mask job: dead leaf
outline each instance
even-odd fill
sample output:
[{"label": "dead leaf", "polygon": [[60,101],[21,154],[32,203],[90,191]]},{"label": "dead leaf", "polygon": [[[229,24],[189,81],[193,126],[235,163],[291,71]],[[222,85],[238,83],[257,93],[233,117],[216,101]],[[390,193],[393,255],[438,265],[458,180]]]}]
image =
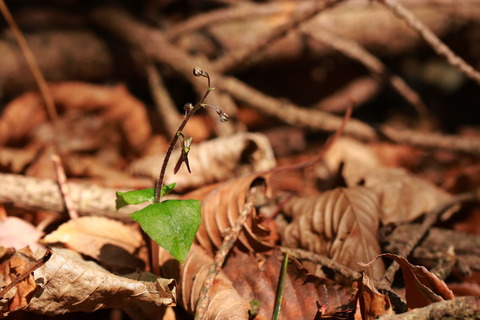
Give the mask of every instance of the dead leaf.
[{"label": "dead leaf", "polygon": [[101,268],[97,265],[65,254],[66,251],[54,250],[52,255],[48,262],[34,272],[35,283],[43,289],[33,298],[25,309],[27,311],[53,316],[73,312],[92,312],[99,309],[108,308],[118,308],[128,312],[136,312],[138,316],[150,319],[156,319],[159,306],[164,306],[174,305],[176,300],[175,285],[174,280],[154,277],[153,281],[138,281],[114,275]]},{"label": "dead leaf", "polygon": [[43,233],[37,229],[31,224],[22,219],[13,216],[3,219],[5,220],[0,219],[0,246],[8,247],[12,247],[16,249],[20,249],[29,246],[35,250],[39,247],[38,241],[43,235]]},{"label": "dead leaf", "polygon": [[38,151],[38,148],[35,146],[29,146],[22,149],[6,148],[4,147],[0,148],[0,168],[6,168],[5,172],[18,173],[26,167],[34,158]]},{"label": "dead leaf", "polygon": [[26,276],[24,279],[15,284],[16,285],[0,297],[0,318],[7,315],[11,312],[25,308],[29,303],[33,295],[38,289],[32,274],[26,274],[37,261],[32,257],[32,253],[30,249],[26,247],[17,251],[12,248],[0,247],[0,291],[13,282],[22,276]]},{"label": "dead leaf", "polygon": [[[348,289],[343,289],[333,281],[325,278],[320,278],[308,273],[296,260],[290,258],[286,276],[280,315],[280,319],[314,319],[320,308],[323,317],[333,316],[338,312],[353,314],[356,310],[352,292]],[[279,249],[266,259],[258,259],[253,255],[236,250],[227,260],[224,271],[231,280],[234,286],[245,300],[250,301],[256,298],[261,303],[258,315],[260,318],[271,319],[283,256]]]},{"label": "dead leaf", "polygon": [[[191,165],[192,175],[185,170],[181,170],[174,176],[173,171],[175,164],[175,160],[179,158],[181,150],[178,147],[172,154],[171,159],[176,159],[169,162],[166,172],[165,181],[165,185],[176,181],[177,185],[176,190],[180,192],[182,191],[225,180],[254,172],[267,170],[273,168],[276,164],[273,152],[267,138],[263,134],[255,133],[240,133],[232,136],[213,139],[205,142],[196,144],[194,140],[189,153],[189,161]],[[157,154],[148,156],[133,162],[129,170],[133,175],[148,176],[153,179],[157,179],[159,173],[163,162],[164,154]]]},{"label": "dead leaf", "polygon": [[[205,187],[205,193],[200,189],[191,194],[187,194],[183,198],[192,198],[194,195],[196,200],[202,200],[202,223],[196,235],[196,240],[206,252],[211,254],[215,253],[222,243],[224,235],[235,223],[242,210],[249,192],[253,185],[264,187],[257,194],[265,196],[266,180],[259,174],[255,174],[228,181],[213,188],[209,186]],[[252,252],[258,252],[267,251],[272,249],[276,240],[275,235],[264,222],[264,217],[258,213],[257,209],[253,208],[252,209],[237,242],[239,246],[245,250]]]},{"label": "dead leaf", "polygon": [[118,221],[102,217],[92,216],[90,217],[86,216],[71,220],[63,224],[56,230],[45,237],[42,242],[49,244],[63,243],[66,247],[93,258],[100,262],[103,266],[120,273],[126,273],[126,271],[132,271],[142,267],[142,262],[133,255],[140,247],[142,240],[141,235],[139,231]]},{"label": "dead leaf", "polygon": [[[184,263],[182,264],[172,258],[168,252],[160,247],[160,258],[161,272],[163,276],[172,277],[178,281],[178,301],[187,312],[191,314],[195,313],[195,308],[199,295],[199,293],[210,266],[213,262],[213,258],[208,255],[202,248],[195,244],[193,244],[187,257]],[[207,308],[206,315],[206,319],[249,319],[248,315],[249,305],[248,301],[243,299],[239,294],[223,271],[220,271],[213,285],[209,299],[209,304]]]},{"label": "dead leaf", "polygon": [[[367,187],[353,187],[351,188],[338,188],[324,193],[319,196],[304,198],[294,198],[287,203],[284,208],[285,215],[293,217],[292,222],[285,228],[282,239],[285,246],[305,249],[331,258],[336,261],[352,268],[358,270],[357,262],[368,261],[381,252],[377,237],[380,213],[379,200],[377,194]],[[368,273],[374,278],[378,278],[383,274],[384,268],[381,264]]]},{"label": "dead leaf", "polygon": [[452,292],[445,283],[432,273],[428,271],[425,267],[421,266],[412,265],[403,257],[388,253],[377,255],[374,260],[367,264],[361,264],[364,266],[370,266],[380,257],[387,257],[396,261],[401,267],[404,279],[406,300],[408,308],[422,308],[432,303],[454,299],[454,296]]},{"label": "dead leaf", "polygon": [[390,301],[387,295],[382,294],[378,292],[369,277],[362,273],[361,278],[356,281],[356,283],[358,290],[357,294],[358,302],[360,306],[357,310],[357,315],[360,310],[361,320],[371,320],[375,319],[380,316],[386,314],[394,314]]},{"label": "dead leaf", "polygon": [[[129,146],[134,150],[141,151],[151,134],[151,129],[146,112],[145,106],[137,99],[127,92],[126,87],[121,85],[114,87],[100,86],[79,82],[64,82],[49,85],[50,92],[55,103],[60,111],[69,110],[79,110],[93,112],[100,112],[106,120],[119,124]],[[31,136],[36,128],[46,120],[45,108],[38,92],[28,92],[12,101],[7,105],[0,118],[0,146],[9,143],[14,143]],[[78,126],[66,126],[67,132],[79,130]],[[90,129],[90,138],[98,132]]]},{"label": "dead leaf", "polygon": [[[379,193],[381,198],[381,220],[383,224],[407,222],[414,220],[423,214],[432,210],[438,206],[438,204],[443,203],[450,199],[451,195],[435,186],[426,180],[420,179],[400,168],[377,168],[377,169],[366,171],[361,177],[353,178],[346,178],[347,184],[351,186],[356,185],[362,181],[364,185],[373,189]],[[443,215],[445,217],[450,215],[459,208],[455,206]]]},{"label": "dead leaf", "polygon": [[[325,155],[324,160],[331,172],[336,172],[343,161],[344,165],[342,174],[346,183],[349,187],[361,185],[371,188],[380,194],[381,220],[382,224],[408,222],[414,220],[424,213],[434,209],[437,205],[450,199],[451,195],[425,180],[418,178],[401,168],[393,168],[384,166],[384,162],[372,148],[355,140],[341,137]],[[457,209],[454,208],[443,216],[447,216]]]}]

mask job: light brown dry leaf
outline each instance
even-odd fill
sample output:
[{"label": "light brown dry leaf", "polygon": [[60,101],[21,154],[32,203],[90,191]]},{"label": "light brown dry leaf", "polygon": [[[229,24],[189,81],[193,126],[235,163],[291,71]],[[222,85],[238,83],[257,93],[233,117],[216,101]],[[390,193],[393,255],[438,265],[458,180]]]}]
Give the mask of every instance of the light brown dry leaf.
[{"label": "light brown dry leaf", "polygon": [[142,267],[142,262],[133,255],[139,248],[142,241],[142,237],[139,231],[118,221],[103,217],[89,216],[71,220],[63,224],[56,230],[45,237],[42,242],[49,244],[62,243],[68,248],[96,259],[104,266],[119,273],[125,273]]},{"label": "light brown dry leaf", "polygon": [[[194,198],[198,200],[202,200],[202,222],[196,235],[196,240],[208,254],[214,254],[222,244],[224,235],[236,222],[245,204],[247,196],[253,186],[262,186],[266,188],[266,183],[265,178],[259,174],[253,174],[225,182],[212,189],[210,186],[205,187],[206,192],[202,192],[202,189],[195,191],[191,194],[187,194],[182,197],[187,199]],[[271,250],[273,248],[276,238],[274,234],[264,222],[264,217],[259,214],[256,208],[252,208],[243,229],[238,238],[237,245],[246,250],[252,252],[259,252]],[[258,189],[264,189],[258,192],[259,197],[264,196],[267,191],[263,188]]]},{"label": "light brown dry leaf", "polygon": [[[331,172],[336,172],[341,162],[345,163],[342,174],[348,186],[356,186],[360,184],[373,189],[380,195],[381,215],[382,224],[406,222],[414,220],[424,213],[434,209],[440,203],[447,201],[451,195],[425,180],[418,178],[401,168],[384,167],[382,161],[370,147],[352,139],[340,138],[325,155],[324,160]],[[450,214],[457,209],[453,208],[445,216]]]},{"label": "light brown dry leaf", "polygon": [[396,261],[401,267],[404,279],[406,300],[408,308],[421,308],[433,303],[441,301],[454,299],[454,296],[452,292],[445,283],[432,273],[428,271],[425,267],[421,266],[412,265],[403,257],[388,253],[377,255],[374,260],[367,264],[361,264],[364,266],[371,266],[380,257],[387,257]]},{"label": "light brown dry leaf", "polygon": [[[320,319],[338,315],[338,308],[342,307],[342,315],[348,314],[353,315],[355,308],[354,296],[351,290],[342,288],[333,281],[325,278],[321,278],[311,275],[294,259],[289,259],[283,294],[283,301],[281,306],[280,319],[314,319],[318,312],[322,312]],[[283,256],[282,252],[276,250],[268,259],[258,259],[253,255],[236,250],[228,259],[224,268],[225,274],[230,278],[240,295],[247,301],[258,299],[260,303],[259,318],[271,319]]]},{"label": "light brown dry leaf", "polygon": [[[451,195],[435,186],[429,182],[416,177],[405,170],[401,168],[379,168],[364,172],[363,176],[353,179],[346,179],[349,186],[357,185],[359,181],[364,181],[363,185],[372,188],[380,194],[381,214],[381,220],[383,224],[407,222],[414,220],[423,214],[434,209],[440,204],[445,202],[451,198]],[[447,217],[457,210],[459,207],[453,207],[442,216]]]},{"label": "light brown dry leaf", "polygon": [[[0,246],[0,291],[18,278],[25,274],[36,262],[32,255],[31,250],[27,247],[17,251],[12,248],[7,248]],[[20,281],[11,289],[5,293],[5,295],[0,297],[0,318],[8,315],[8,313],[24,308],[28,305],[33,294],[38,289],[35,283],[33,275],[30,274],[24,279]]]},{"label": "light brown dry leaf", "polygon": [[80,259],[65,254],[66,251],[54,250],[52,255],[45,265],[34,272],[35,282],[42,290],[33,298],[25,309],[27,311],[53,316],[73,312],[91,312],[104,308],[118,308],[130,313],[134,312],[138,317],[146,319],[157,319],[159,306],[174,305],[176,301],[175,280],[169,279],[157,278],[153,281],[138,281],[118,276],[108,272],[91,262],[89,263]]},{"label": "light brown dry leaf", "polygon": [[0,219],[0,246],[8,247],[12,247],[16,249],[20,249],[28,246],[35,250],[39,247],[38,240],[42,237],[43,233],[37,229],[31,224],[24,220],[17,217],[12,216],[5,219]]},{"label": "light brown dry leaf", "polygon": [[34,158],[38,151],[38,147],[30,146],[22,149],[7,148],[3,147],[0,148],[0,168],[6,168],[5,172],[18,173],[26,167]]},{"label": "light brown dry leaf", "polygon": [[382,315],[387,314],[394,314],[390,300],[387,295],[382,294],[378,292],[373,283],[368,276],[362,273],[361,278],[356,281],[356,283],[358,290],[357,294],[358,302],[360,308],[357,308],[357,314],[361,313],[360,314],[360,319],[365,320],[373,320]]},{"label": "light brown dry leaf", "polygon": [[[267,138],[263,134],[255,133],[239,133],[231,136],[213,139],[205,142],[196,144],[194,140],[188,156],[192,174],[189,174],[187,170],[182,169],[174,176],[173,169],[181,151],[179,147],[174,151],[167,167],[165,178],[165,184],[177,182],[176,190],[180,192],[187,189],[197,188],[204,185],[226,180],[238,176],[248,174],[252,172],[267,170],[273,168],[276,164],[273,152]],[[134,175],[148,176],[153,179],[157,179],[159,173],[163,162],[164,154],[157,154],[148,156],[133,162],[129,169]]]},{"label": "light brown dry leaf", "polygon": [[[151,129],[146,112],[145,106],[137,99],[128,93],[125,87],[121,85],[115,87],[99,86],[78,82],[66,82],[55,84],[50,84],[49,87],[53,100],[60,111],[67,110],[76,110],[98,112],[107,120],[119,124],[130,148],[137,151],[141,151],[151,133]],[[34,129],[46,120],[45,108],[38,92],[28,92],[14,100],[7,105],[0,118],[0,145],[11,143],[30,137]],[[79,126],[72,126],[70,130],[77,130]],[[90,134],[95,134],[95,130],[91,130]]]},{"label": "light brown dry leaf", "polygon": [[[369,261],[381,252],[377,237],[377,230],[379,225],[380,209],[378,195],[369,188],[361,187],[353,187],[351,188],[338,188],[324,193],[319,196],[304,198],[294,198],[287,203],[284,208],[284,213],[294,219],[284,230],[282,239],[285,246],[305,249],[328,257],[355,270],[359,269],[357,262]],[[380,264],[368,272],[371,277],[378,278],[383,274],[384,266]]]},{"label": "light brown dry leaf", "polygon": [[[193,244],[184,263],[182,264],[172,258],[168,252],[160,247],[160,262],[162,275],[168,277],[172,277],[177,280],[178,284],[177,289],[178,301],[186,311],[192,314],[195,312],[195,308],[199,295],[199,293],[210,266],[213,262],[213,258],[207,254],[202,248],[195,244]],[[249,319],[248,315],[248,311],[250,307],[248,301],[243,299],[239,294],[223,271],[220,271],[213,285],[209,299],[209,303],[206,313],[206,318],[219,320],[222,319],[230,319],[245,320]]]}]

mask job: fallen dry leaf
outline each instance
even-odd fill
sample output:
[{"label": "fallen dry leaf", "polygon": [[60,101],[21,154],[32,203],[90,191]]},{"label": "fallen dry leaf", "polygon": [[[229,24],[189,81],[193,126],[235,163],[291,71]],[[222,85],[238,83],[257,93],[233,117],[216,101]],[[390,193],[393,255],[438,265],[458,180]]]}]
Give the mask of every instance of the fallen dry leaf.
[{"label": "fallen dry leaf", "polygon": [[[0,318],[6,316],[11,312],[25,308],[29,303],[34,293],[39,289],[36,284],[32,274],[27,274],[32,268],[36,261],[32,256],[31,250],[27,247],[24,248],[17,251],[12,248],[7,248],[0,246],[0,292],[8,285],[15,281],[19,281],[12,288],[0,296]],[[26,278],[21,279],[22,275]]]},{"label": "fallen dry leaf", "polygon": [[411,265],[405,258],[394,254],[385,253],[377,256],[374,260],[367,264],[361,264],[364,266],[371,266],[380,257],[387,257],[392,259],[399,263],[403,274],[405,287],[405,294],[407,302],[407,306],[410,308],[422,308],[432,303],[454,299],[454,296],[452,292],[445,283],[432,273],[422,266]]},{"label": "fallen dry leaf", "polygon": [[43,233],[31,224],[24,220],[16,217],[6,217],[4,220],[0,219],[0,246],[7,247],[12,247],[16,249],[20,249],[29,246],[34,250],[39,247],[38,241],[43,235]]},{"label": "fallen dry leaf", "polygon": [[[344,165],[342,173],[346,183],[349,187],[361,185],[371,188],[380,194],[381,220],[382,224],[406,222],[414,220],[423,214],[433,209],[439,204],[451,198],[449,194],[427,181],[408,173],[405,169],[386,167],[383,161],[371,147],[349,138],[340,138],[325,155],[324,160],[330,172],[336,172],[343,161]],[[447,216],[457,209],[454,208],[444,215]]]},{"label": "fallen dry leaf", "polygon": [[[348,313],[352,315],[355,311],[355,305],[351,290],[342,288],[333,281],[325,278],[320,278],[308,273],[296,260],[289,258],[280,315],[280,319],[314,319],[320,309],[323,317],[334,317],[337,312]],[[276,250],[270,257],[259,259],[253,255],[236,250],[229,257],[224,268],[225,274],[230,278],[240,295],[247,301],[258,300],[260,305],[258,316],[262,319],[271,319],[283,257],[282,251]]]},{"label": "fallen dry leaf", "polygon": [[119,308],[128,313],[134,312],[140,317],[148,319],[156,319],[159,306],[174,305],[176,300],[175,285],[175,280],[152,277],[151,281],[138,281],[115,275],[108,272],[92,262],[86,262],[78,256],[68,254],[69,250],[59,250],[55,249],[48,262],[34,272],[35,283],[42,289],[30,302],[24,310],[51,316],[59,315],[71,312],[90,312],[104,308]]},{"label": "fallen dry leaf", "polygon": [[[253,174],[246,176],[231,180],[213,187],[207,186],[204,192],[200,189],[191,194],[184,195],[184,198],[194,198],[198,200],[202,200],[202,223],[196,235],[196,240],[206,252],[211,254],[215,253],[222,243],[224,234],[234,225],[246,202],[247,196],[253,186],[261,186],[259,194],[265,196],[266,181],[261,174]],[[252,208],[242,231],[239,236],[237,244],[245,250],[252,252],[264,252],[272,249],[276,240],[276,236],[265,223],[263,216],[259,214],[256,208]]]},{"label": "fallen dry leaf", "polygon": [[360,308],[357,308],[357,315],[360,311],[360,320],[373,320],[384,314],[394,314],[390,301],[387,295],[379,293],[372,282],[369,277],[362,273],[361,278],[356,281],[357,289],[358,287],[357,297]]},{"label": "fallen dry leaf", "polygon": [[100,262],[104,266],[117,272],[124,273],[135,270],[142,267],[142,263],[139,259],[135,258],[134,254],[139,248],[142,241],[142,237],[139,231],[118,221],[102,217],[98,217],[94,216],[90,217],[85,217],[71,220],[63,224],[56,230],[44,237],[43,242],[48,244],[61,243],[68,248],[93,258]]},{"label": "fallen dry leaf", "polygon": [[[172,277],[177,280],[178,300],[182,307],[192,315],[195,311],[196,304],[199,297],[199,293],[210,266],[213,262],[213,258],[206,253],[200,246],[193,244],[187,257],[184,263],[182,264],[172,258],[168,252],[160,247],[160,262],[162,275],[168,277]],[[247,300],[243,299],[239,294],[223,271],[220,271],[213,285],[209,299],[209,304],[206,311],[206,319],[232,319],[245,320],[249,319],[248,312],[250,306]]]},{"label": "fallen dry leaf", "polygon": [[[132,150],[141,151],[151,134],[151,130],[144,104],[128,93],[124,86],[111,87],[94,85],[78,82],[65,82],[49,85],[50,92],[58,110],[76,110],[100,112],[105,119],[119,124],[129,146]],[[0,146],[9,143],[14,143],[31,136],[34,129],[47,120],[43,100],[38,92],[28,92],[10,102],[5,108],[0,119]],[[70,126],[63,129],[62,133],[78,130],[80,126]],[[97,132],[90,130],[90,137],[94,137]],[[92,121],[86,123],[92,126]]]},{"label": "fallen dry leaf", "polygon": [[[380,213],[379,200],[377,194],[369,188],[361,187],[352,187],[350,188],[338,188],[324,193],[319,196],[304,198],[294,198],[287,203],[284,208],[284,213],[293,219],[283,232],[282,239],[285,246],[305,249],[331,258],[340,263],[357,270],[359,269],[357,262],[369,261],[381,252],[377,237]],[[374,278],[378,278],[383,274],[384,268],[380,263],[368,273]]]},{"label": "fallen dry leaf", "polygon": [[[173,170],[177,160],[181,151],[178,147],[172,154],[171,159],[167,167],[165,179],[165,184],[177,182],[176,191],[182,191],[225,180],[238,176],[248,174],[254,172],[267,170],[273,168],[276,164],[270,144],[267,139],[263,134],[255,133],[239,133],[231,136],[213,139],[208,141],[196,144],[194,140],[188,158],[191,165],[192,175],[186,170],[181,169],[175,176]],[[135,175],[147,176],[153,179],[157,179],[159,173],[163,162],[164,154],[158,154],[145,157],[133,162],[129,170]]]},{"label": "fallen dry leaf", "polygon": [[[378,168],[364,172],[362,176],[346,178],[347,184],[351,186],[356,185],[361,181],[364,185],[373,189],[380,194],[381,202],[381,220],[383,224],[407,222],[414,220],[423,214],[436,208],[439,204],[444,202],[451,198],[451,195],[435,186],[426,180],[420,179],[400,168]],[[444,214],[445,218],[458,209],[458,208],[454,207]]]}]

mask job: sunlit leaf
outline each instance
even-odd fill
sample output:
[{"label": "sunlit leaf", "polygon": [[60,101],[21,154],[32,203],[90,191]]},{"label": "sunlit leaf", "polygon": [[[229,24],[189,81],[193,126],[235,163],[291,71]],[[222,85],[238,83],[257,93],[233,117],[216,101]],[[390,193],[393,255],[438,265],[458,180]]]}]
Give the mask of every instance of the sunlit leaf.
[{"label": "sunlit leaf", "polygon": [[168,200],[160,203],[154,203],[132,214],[132,218],[139,223],[142,229],[157,243],[164,248],[176,259],[183,262],[187,255],[201,222],[201,215],[200,202],[196,200]]},{"label": "sunlit leaf", "polygon": [[[127,205],[134,205],[142,203],[148,201],[153,202],[155,197],[155,188],[149,188],[148,189],[144,189],[125,192],[116,192],[116,208],[118,209],[123,207]],[[171,192],[175,187],[176,183],[173,183],[162,187],[161,195],[164,196]]]}]

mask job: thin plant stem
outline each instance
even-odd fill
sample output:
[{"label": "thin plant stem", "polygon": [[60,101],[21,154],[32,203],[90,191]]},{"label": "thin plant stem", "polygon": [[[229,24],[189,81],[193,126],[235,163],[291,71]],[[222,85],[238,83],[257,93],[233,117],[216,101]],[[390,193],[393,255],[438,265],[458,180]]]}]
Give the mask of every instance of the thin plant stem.
[{"label": "thin plant stem", "polygon": [[164,179],[167,165],[179,136],[180,132],[181,133],[191,117],[202,107],[204,102],[210,93],[214,88],[211,87],[210,77],[207,72],[204,72],[204,76],[208,79],[208,87],[200,101],[198,101],[192,109],[188,111],[184,119],[178,128],[174,136],[173,136],[166,154],[163,162],[161,171],[156,183],[155,190],[155,198],[154,202],[157,203],[161,202],[161,191],[164,183]]},{"label": "thin plant stem", "polygon": [[279,281],[276,293],[274,309],[273,308],[272,320],[276,320],[279,319],[280,312],[281,308],[281,304],[283,299],[283,295],[286,275],[289,257],[289,253],[287,251],[284,255],[284,259],[281,268]]}]

